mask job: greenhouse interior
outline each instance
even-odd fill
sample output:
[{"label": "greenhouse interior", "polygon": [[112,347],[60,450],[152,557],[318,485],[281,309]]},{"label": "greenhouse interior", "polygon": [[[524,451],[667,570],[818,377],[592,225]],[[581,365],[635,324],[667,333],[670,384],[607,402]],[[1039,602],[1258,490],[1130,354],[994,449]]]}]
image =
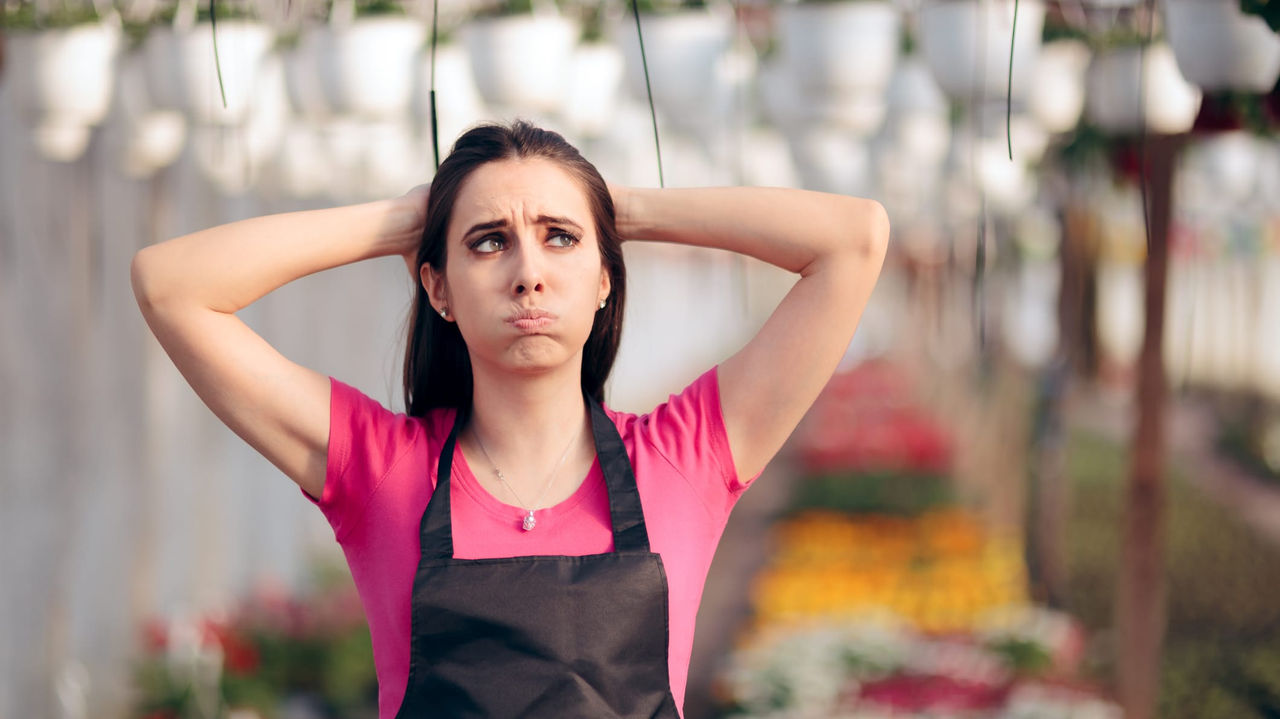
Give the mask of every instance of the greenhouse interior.
[{"label": "greenhouse interior", "polygon": [[[875,199],[892,226],[882,270],[838,369],[727,522],[705,583],[679,716],[688,718],[1257,719],[1280,716],[1280,114],[1280,5],[1273,0],[18,0],[0,0],[0,715],[0,719],[370,719],[384,715],[365,607],[331,527],[281,471],[220,422],[174,366],[140,314],[130,266],[143,247],[244,218],[374,202],[428,183],[458,137],[476,124],[524,119],[562,135],[613,185],[642,188],[780,187]],[[625,327],[603,399],[615,410],[643,415],[745,346],[797,282],[796,274],[741,254],[687,245],[627,242]],[[403,412],[402,363],[417,278],[386,257],[300,278],[236,313],[283,355]]]}]

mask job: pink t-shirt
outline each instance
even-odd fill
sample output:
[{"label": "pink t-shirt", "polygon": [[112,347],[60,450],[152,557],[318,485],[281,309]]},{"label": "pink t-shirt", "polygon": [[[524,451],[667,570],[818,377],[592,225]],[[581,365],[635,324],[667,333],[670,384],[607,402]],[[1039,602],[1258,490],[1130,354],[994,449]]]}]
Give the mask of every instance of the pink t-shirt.
[{"label": "pink t-shirt", "polygon": [[[419,539],[420,521],[435,484],[438,456],[453,424],[454,409],[433,410],[423,419],[394,413],[350,386],[331,378],[331,420],[326,481],[318,506],[331,525],[347,559],[369,623],[379,687],[379,718],[393,719],[402,703],[409,671],[412,586],[420,554]],[[661,554],[668,580],[670,625],[669,646],[670,686],[682,713],[696,617],[707,572],[732,507],[750,482],[738,479],[731,456],[722,414],[715,367],[647,414],[641,416],[605,410],[618,429],[633,466],[653,552]],[[455,557],[483,558],[531,555],[585,555],[613,551],[607,492],[597,460],[574,495],[555,506],[538,512],[536,532],[519,529],[520,510],[497,500],[479,485],[460,450],[455,449],[451,486]]]}]

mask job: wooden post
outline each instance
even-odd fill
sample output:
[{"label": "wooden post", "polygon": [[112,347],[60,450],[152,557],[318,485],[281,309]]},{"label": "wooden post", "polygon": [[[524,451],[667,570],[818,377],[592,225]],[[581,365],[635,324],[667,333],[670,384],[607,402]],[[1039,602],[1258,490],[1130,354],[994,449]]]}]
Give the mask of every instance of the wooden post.
[{"label": "wooden post", "polygon": [[1144,167],[1147,179],[1150,234],[1145,272],[1145,329],[1138,367],[1137,420],[1132,446],[1131,470],[1126,491],[1122,554],[1117,605],[1119,695],[1127,719],[1150,719],[1155,716],[1159,689],[1160,658],[1165,624],[1164,522],[1165,516],[1165,482],[1163,474],[1164,414],[1167,392],[1162,353],[1169,236],[1172,213],[1172,187],[1176,156],[1183,136],[1150,136]]}]

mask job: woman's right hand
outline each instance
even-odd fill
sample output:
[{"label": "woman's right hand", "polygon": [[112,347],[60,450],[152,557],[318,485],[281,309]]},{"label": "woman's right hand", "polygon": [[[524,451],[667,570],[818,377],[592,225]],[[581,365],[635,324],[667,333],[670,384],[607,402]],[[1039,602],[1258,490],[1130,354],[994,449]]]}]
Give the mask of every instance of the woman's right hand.
[{"label": "woman's right hand", "polygon": [[413,226],[408,232],[403,233],[402,249],[399,253],[403,259],[412,278],[417,281],[419,273],[418,260],[422,234],[425,226],[430,186],[428,182],[415,187],[400,197],[399,201],[412,210]]}]

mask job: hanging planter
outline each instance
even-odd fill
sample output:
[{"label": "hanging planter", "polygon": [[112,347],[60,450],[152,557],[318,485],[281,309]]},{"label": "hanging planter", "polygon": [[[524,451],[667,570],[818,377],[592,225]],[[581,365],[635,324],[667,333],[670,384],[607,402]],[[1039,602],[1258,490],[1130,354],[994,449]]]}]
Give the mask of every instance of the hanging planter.
[{"label": "hanging planter", "polygon": [[336,20],[321,31],[324,38],[320,43],[324,50],[319,57],[320,76],[330,105],[337,111],[368,119],[400,119],[407,113],[412,95],[412,73],[413,65],[425,37],[425,27],[417,20],[393,13],[363,14],[358,4],[355,19],[347,24]]},{"label": "hanging planter", "polygon": [[94,20],[64,27],[6,29],[7,58],[5,80],[11,102],[18,115],[31,127],[37,148],[45,158],[62,162],[74,161],[83,154],[89,143],[91,127],[101,122],[108,112],[114,86],[115,57],[120,44],[120,33],[117,25]]},{"label": "hanging planter", "polygon": [[[921,50],[941,88],[953,99],[959,101],[1002,99],[1010,95],[1014,101],[1023,100],[1031,83],[1041,42],[1045,8],[1041,0],[1018,0],[1016,38],[1014,31],[1015,0],[925,0],[919,10],[917,28]],[[1009,73],[1011,43],[1013,49],[1011,94]]]},{"label": "hanging planter", "polygon": [[1159,133],[1175,134],[1189,130],[1194,123],[1201,100],[1201,92],[1182,77],[1172,51],[1165,43],[1154,43],[1148,46],[1127,45],[1100,51],[1091,61],[1087,76],[1086,115],[1091,122],[1109,134],[1135,134],[1144,128]]},{"label": "hanging planter", "polygon": [[[655,105],[669,117],[678,121],[692,119],[706,114],[716,92],[717,69],[732,37],[732,21],[727,14],[700,7],[701,3],[683,5],[674,9],[664,9],[641,3],[641,25],[651,88]],[[615,31],[626,61],[626,82],[632,96],[643,102],[647,102],[644,70],[633,17],[629,13],[618,25]]]},{"label": "hanging planter", "polygon": [[1270,29],[1262,17],[1242,13],[1238,0],[1163,0],[1163,7],[1166,32],[1182,74],[1187,80],[1205,91],[1236,90],[1255,93],[1266,93],[1274,86],[1280,74],[1280,35]]},{"label": "hanging planter", "polygon": [[554,113],[560,110],[565,99],[567,70],[579,32],[573,23],[553,10],[534,12],[521,12],[477,19],[462,29],[461,36],[469,55],[476,85],[486,103],[526,111]]},{"label": "hanging planter", "polygon": [[782,63],[793,73],[793,80],[808,96],[819,96],[832,93],[863,93],[882,94],[888,86],[898,52],[901,20],[898,9],[886,0],[845,0],[837,2],[802,2],[778,5],[776,19]]},{"label": "hanging planter", "polygon": [[256,78],[274,40],[274,34],[267,26],[248,17],[245,9],[225,3],[217,5],[216,46],[213,24],[204,9],[197,10],[194,3],[180,2],[172,26],[157,29],[149,34],[144,44],[148,86],[151,96],[159,107],[183,109],[195,123],[229,125],[240,124],[246,117]]},{"label": "hanging planter", "polygon": [[1090,59],[1090,51],[1086,44],[1078,40],[1060,40],[1045,44],[1040,50],[1027,97],[1028,107],[1033,116],[1048,132],[1055,133],[1067,132],[1076,126],[1082,114],[1085,101],[1085,78]]}]

